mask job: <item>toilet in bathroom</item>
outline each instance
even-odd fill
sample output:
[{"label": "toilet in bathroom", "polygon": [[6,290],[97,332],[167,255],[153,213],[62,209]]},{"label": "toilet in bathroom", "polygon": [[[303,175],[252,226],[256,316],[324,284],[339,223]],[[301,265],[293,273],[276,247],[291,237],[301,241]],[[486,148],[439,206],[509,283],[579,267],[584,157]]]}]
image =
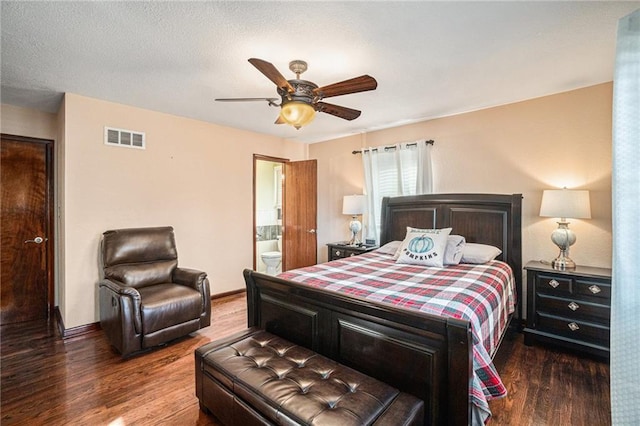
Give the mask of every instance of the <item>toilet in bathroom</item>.
[{"label": "toilet in bathroom", "polygon": [[264,252],[260,255],[263,262],[267,267],[266,274],[273,275],[277,275],[278,271],[282,258],[282,252],[281,254],[282,246],[282,236],[277,236],[277,243],[278,251],[274,251]]}]

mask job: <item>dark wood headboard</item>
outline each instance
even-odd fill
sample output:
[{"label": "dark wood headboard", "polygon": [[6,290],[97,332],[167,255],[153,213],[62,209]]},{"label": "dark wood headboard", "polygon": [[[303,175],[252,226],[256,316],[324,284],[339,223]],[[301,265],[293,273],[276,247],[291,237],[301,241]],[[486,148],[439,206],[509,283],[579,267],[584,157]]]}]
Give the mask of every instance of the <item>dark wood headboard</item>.
[{"label": "dark wood headboard", "polygon": [[503,195],[499,194],[428,194],[424,195],[384,198],[382,204],[381,245],[394,240],[402,241],[405,237],[407,227],[431,229],[452,227],[451,235],[463,235],[467,242],[487,244],[498,247],[503,253],[497,258],[507,263],[512,267],[515,276],[518,295],[518,317],[522,311],[521,301],[522,289],[522,247],[521,214],[522,194]]}]

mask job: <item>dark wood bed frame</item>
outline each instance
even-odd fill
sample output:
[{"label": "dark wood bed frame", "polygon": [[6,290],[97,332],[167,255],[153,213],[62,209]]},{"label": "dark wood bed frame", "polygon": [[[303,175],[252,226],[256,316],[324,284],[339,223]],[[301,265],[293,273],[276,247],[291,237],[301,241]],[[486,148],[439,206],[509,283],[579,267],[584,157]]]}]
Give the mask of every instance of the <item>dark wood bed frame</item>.
[{"label": "dark wood bed frame", "polygon": [[[248,325],[261,327],[284,338],[322,354],[416,396],[425,402],[425,425],[467,425],[472,421],[468,390],[472,379],[472,339],[469,321],[425,314],[396,308],[387,304],[375,303],[303,285],[246,269],[244,273],[247,288],[248,310]],[[515,274],[518,299],[522,291],[521,230],[521,194],[505,195],[483,194],[430,194],[417,196],[385,198],[382,205],[381,245],[394,240],[404,240],[407,226],[422,228],[453,228],[452,234],[464,235],[467,241],[495,245],[503,251],[498,258],[510,264]],[[517,312],[521,312],[520,300]]]}]

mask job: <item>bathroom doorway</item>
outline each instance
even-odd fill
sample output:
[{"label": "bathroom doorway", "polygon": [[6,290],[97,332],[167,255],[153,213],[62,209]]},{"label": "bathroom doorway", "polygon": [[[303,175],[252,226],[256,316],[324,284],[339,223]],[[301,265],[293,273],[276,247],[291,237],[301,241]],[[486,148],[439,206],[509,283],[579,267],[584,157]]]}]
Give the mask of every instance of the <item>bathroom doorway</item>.
[{"label": "bathroom doorway", "polygon": [[317,264],[317,160],[290,161],[285,159],[254,154],[254,195],[253,199],[254,217],[254,270],[275,275],[283,271]]},{"label": "bathroom doorway", "polygon": [[265,156],[254,154],[254,266],[255,271],[266,273],[268,266],[272,266],[268,273],[275,274],[282,272],[282,262],[284,255],[282,248],[283,208],[283,182],[282,178],[284,163],[289,161],[285,159]]}]

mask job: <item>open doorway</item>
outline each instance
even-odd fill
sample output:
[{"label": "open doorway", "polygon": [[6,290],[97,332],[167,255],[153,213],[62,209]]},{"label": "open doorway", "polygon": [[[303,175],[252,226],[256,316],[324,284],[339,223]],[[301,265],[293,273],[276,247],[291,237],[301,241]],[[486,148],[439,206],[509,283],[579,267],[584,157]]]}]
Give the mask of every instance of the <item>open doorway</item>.
[{"label": "open doorway", "polygon": [[264,156],[254,153],[254,270],[274,275],[287,270],[313,265],[317,262],[317,160],[290,161],[286,159]]},{"label": "open doorway", "polygon": [[254,270],[274,275],[281,272],[285,254],[282,248],[283,228],[283,166],[289,160],[285,159],[265,156],[254,154]]}]

